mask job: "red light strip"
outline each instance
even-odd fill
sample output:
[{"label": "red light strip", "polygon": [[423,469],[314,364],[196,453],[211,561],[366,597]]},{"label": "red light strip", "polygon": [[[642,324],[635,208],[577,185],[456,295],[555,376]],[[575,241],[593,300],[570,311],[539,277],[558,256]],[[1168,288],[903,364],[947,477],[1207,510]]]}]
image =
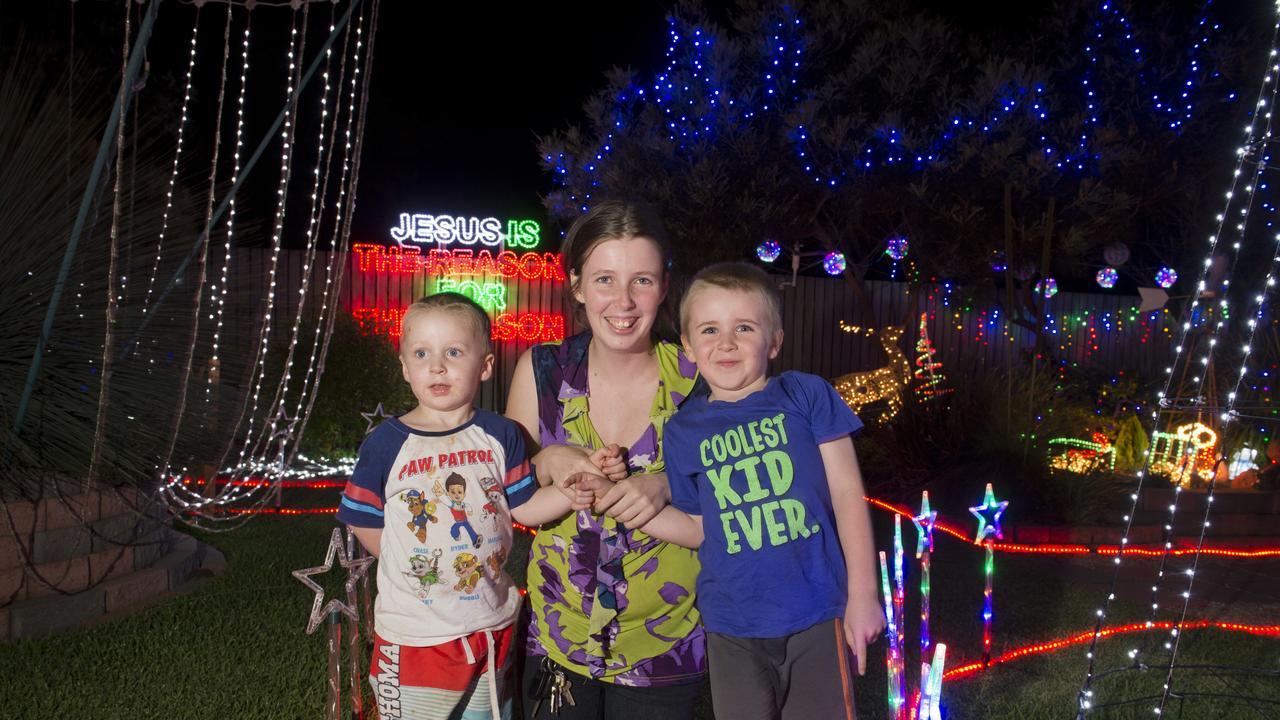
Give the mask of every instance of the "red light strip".
[{"label": "red light strip", "polygon": [[[215,485],[223,486],[228,484],[238,487],[261,487],[274,485],[288,489],[341,489],[346,487],[346,479],[298,480],[284,480],[273,482],[259,478],[250,478],[231,480],[224,478],[216,478]],[[207,482],[205,478],[196,478],[184,477],[181,482],[185,485],[203,485]]]},{"label": "red light strip", "polygon": [[[1111,545],[1092,546],[1076,544],[1051,544],[1035,545],[995,542],[992,547],[997,551],[1015,553],[1053,555],[1115,555],[1119,553],[1119,546]],[[1204,548],[1199,551],[1202,555],[1241,558],[1280,557],[1280,548],[1244,549],[1218,548]],[[1158,557],[1167,552],[1156,546],[1139,546],[1129,545],[1124,551],[1124,555]],[[980,548],[983,544],[975,542],[966,534],[954,526],[938,521],[934,528],[940,530],[966,543]],[[876,507],[910,518],[914,515],[909,509],[870,497],[863,497],[867,502]],[[1193,547],[1183,547],[1169,549],[1167,554],[1175,556],[1194,555],[1198,551]]]},{"label": "red light strip", "polygon": [[[1049,652],[1073,645],[1085,644],[1093,637],[1094,631],[1089,630],[1060,639],[1026,646],[1013,650],[991,659],[991,666],[1005,663],[1025,657]],[[1211,628],[1262,636],[1280,637],[1280,625],[1262,626],[1200,620],[1182,623],[1181,630],[1189,630]],[[1153,622],[1149,628],[1146,622],[1101,629],[1100,638],[1143,631],[1149,629],[1169,630],[1175,628],[1175,622]],[[977,661],[945,671],[944,680],[961,679],[979,673],[983,668],[983,662]]]}]

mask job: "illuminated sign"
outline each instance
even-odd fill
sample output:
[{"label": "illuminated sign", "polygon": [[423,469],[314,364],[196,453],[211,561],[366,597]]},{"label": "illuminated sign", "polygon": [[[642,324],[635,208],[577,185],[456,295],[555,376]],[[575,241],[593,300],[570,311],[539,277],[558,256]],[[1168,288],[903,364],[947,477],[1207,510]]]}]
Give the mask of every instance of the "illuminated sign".
[{"label": "illuminated sign", "polygon": [[398,225],[390,228],[390,237],[398,243],[436,244],[442,248],[454,244],[469,246],[478,244],[490,247],[533,248],[540,243],[540,225],[534,220],[511,219],[507,221],[503,232],[503,223],[496,217],[481,217],[400,213]]},{"label": "illuminated sign", "polygon": [[424,255],[418,246],[388,246],[366,243],[354,243],[351,250],[357,257],[359,271],[366,272],[415,274],[424,272],[429,275],[442,276],[471,275],[490,275],[513,279],[565,281],[560,253],[546,253],[528,252],[520,254],[507,250],[493,253],[486,249],[475,251],[471,249],[447,250],[432,248]]},{"label": "illuminated sign", "polygon": [[[504,223],[497,218],[413,213],[399,213],[399,224],[389,230],[395,245],[352,243],[351,248],[358,271],[366,275],[422,274],[435,279],[433,292],[453,291],[468,296],[492,314],[492,341],[556,342],[565,338],[565,319],[561,314],[540,312],[505,312],[516,301],[517,283],[542,283],[542,287],[567,281],[559,253],[533,251],[540,241],[540,225],[532,220],[511,219]],[[398,343],[404,308],[363,307],[350,310],[362,333],[385,336]]]},{"label": "illuminated sign", "polygon": [[[565,334],[564,318],[561,314],[537,312],[501,313],[492,320],[491,339],[495,341],[508,341],[543,342],[564,340]],[[362,333],[381,335],[397,340],[401,334],[401,325],[404,309],[358,308],[351,311]]]}]

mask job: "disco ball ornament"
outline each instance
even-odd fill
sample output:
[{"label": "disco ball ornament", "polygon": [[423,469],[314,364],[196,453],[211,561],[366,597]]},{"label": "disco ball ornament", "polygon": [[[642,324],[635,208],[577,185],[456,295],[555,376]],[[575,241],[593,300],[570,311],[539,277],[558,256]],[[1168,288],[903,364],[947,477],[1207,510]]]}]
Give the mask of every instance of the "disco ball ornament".
[{"label": "disco ball ornament", "polygon": [[1127,245],[1122,242],[1116,242],[1103,249],[1103,256],[1109,266],[1121,266],[1130,258],[1130,251]]},{"label": "disco ball ornament", "polygon": [[1050,298],[1058,293],[1058,285],[1056,279],[1049,277],[1037,282],[1034,289],[1037,294],[1042,294],[1046,298]]},{"label": "disco ball ornament", "polygon": [[889,239],[886,251],[887,255],[892,258],[895,262],[900,261],[908,255],[909,245],[907,238],[899,236]]},{"label": "disco ball ornament", "polygon": [[770,240],[766,240],[757,246],[756,251],[757,256],[762,262],[771,263],[775,261],[780,255],[782,248],[776,241]]},{"label": "disco ball ornament", "polygon": [[829,275],[837,276],[843,273],[846,267],[846,260],[844,254],[837,252],[831,252],[823,259],[823,268]]},{"label": "disco ball ornament", "polygon": [[1173,269],[1169,267],[1163,267],[1155,274],[1155,282],[1162,288],[1167,289],[1176,283],[1178,276],[1177,272]]},{"label": "disco ball ornament", "polygon": [[1096,281],[1099,286],[1105,289],[1110,289],[1114,287],[1118,278],[1118,273],[1116,269],[1112,267],[1105,267],[1096,273]]}]

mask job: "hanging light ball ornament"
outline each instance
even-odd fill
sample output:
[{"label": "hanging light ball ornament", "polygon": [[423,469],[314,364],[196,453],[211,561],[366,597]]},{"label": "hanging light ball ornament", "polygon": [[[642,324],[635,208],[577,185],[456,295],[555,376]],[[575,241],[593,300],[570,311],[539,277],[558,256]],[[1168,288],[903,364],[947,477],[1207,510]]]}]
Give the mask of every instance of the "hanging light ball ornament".
[{"label": "hanging light ball ornament", "polygon": [[824,269],[829,275],[837,276],[843,273],[846,268],[846,260],[844,254],[837,252],[831,252],[824,257],[823,264]]},{"label": "hanging light ball ornament", "polygon": [[782,250],[780,244],[772,240],[766,240],[757,246],[756,251],[757,257],[763,262],[772,263],[779,257]]},{"label": "hanging light ball ornament", "polygon": [[1050,298],[1058,293],[1058,284],[1055,278],[1049,277],[1035,283],[1034,291],[1038,294],[1042,294],[1046,298]]},{"label": "hanging light ball ornament", "polygon": [[1008,264],[1003,251],[996,250],[991,253],[990,265],[992,272],[998,273],[1008,271]]},{"label": "hanging light ball ornament", "polygon": [[886,254],[896,262],[902,260],[908,255],[909,243],[906,237],[899,236],[888,239]]},{"label": "hanging light ball ornament", "polygon": [[1130,258],[1130,251],[1127,245],[1122,242],[1116,242],[1103,249],[1103,256],[1109,266],[1122,266]]},{"label": "hanging light ball ornament", "polygon": [[1116,269],[1112,267],[1105,267],[1096,273],[1096,281],[1099,286],[1105,289],[1110,289],[1114,287],[1118,278],[1118,273]]},{"label": "hanging light ball ornament", "polygon": [[1177,272],[1173,269],[1169,267],[1163,267],[1155,274],[1155,280],[1161,288],[1167,289],[1176,283],[1178,276]]}]

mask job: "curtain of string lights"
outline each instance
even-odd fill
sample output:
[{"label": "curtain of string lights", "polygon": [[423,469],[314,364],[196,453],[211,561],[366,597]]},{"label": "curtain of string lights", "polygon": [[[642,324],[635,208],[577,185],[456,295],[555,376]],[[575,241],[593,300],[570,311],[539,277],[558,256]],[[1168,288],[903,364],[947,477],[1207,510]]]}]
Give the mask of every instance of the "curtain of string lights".
[{"label": "curtain of string lights", "polygon": [[[109,414],[112,403],[128,403],[128,392],[111,393],[114,377],[163,366],[178,373],[167,422],[149,430],[155,447],[130,449],[154,460],[154,493],[180,521],[214,530],[236,528],[272,499],[293,462],[321,379],[351,229],[380,0],[287,3],[151,0],[132,23],[133,3],[128,3],[117,99],[54,292],[13,427],[19,437],[46,346],[59,330],[52,322],[99,174],[111,173],[111,266],[108,270],[106,336],[102,340],[90,472],[118,437],[139,438],[143,432],[124,433],[110,424],[136,420]],[[146,82],[139,79],[144,56],[148,73],[169,62],[182,79],[180,105],[164,162],[168,185],[154,197],[132,197],[122,160],[138,117],[127,112],[130,101],[145,100]],[[149,248],[133,279],[115,266],[117,228],[128,222],[127,205],[151,204],[160,216],[159,231],[139,246]],[[237,231],[270,225],[271,262],[260,285],[246,292],[258,277],[235,278]],[[306,248],[300,290],[296,297],[281,297],[278,258],[286,243]],[[258,318],[252,341],[230,338],[227,323],[230,303]],[[246,203],[246,181],[259,182],[277,171],[272,203]],[[174,203],[183,191],[200,198],[198,216],[182,218]],[[195,484],[179,481],[192,470],[226,468]],[[163,38],[182,36],[179,54],[168,58]],[[76,312],[89,309],[83,291],[76,292]],[[276,151],[279,163],[264,162]]]}]

